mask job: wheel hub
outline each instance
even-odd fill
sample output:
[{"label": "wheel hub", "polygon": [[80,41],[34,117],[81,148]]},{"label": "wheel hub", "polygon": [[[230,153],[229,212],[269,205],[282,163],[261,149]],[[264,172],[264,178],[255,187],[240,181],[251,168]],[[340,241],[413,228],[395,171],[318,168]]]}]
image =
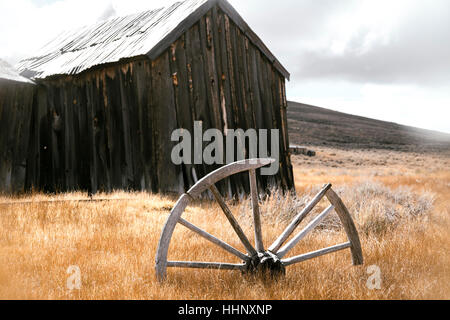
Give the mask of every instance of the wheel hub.
[{"label": "wheel hub", "polygon": [[256,275],[269,276],[272,278],[277,278],[285,275],[286,271],[285,267],[279,258],[274,254],[269,251],[263,253],[259,253],[251,258],[246,264],[244,271],[244,273],[251,275]]}]

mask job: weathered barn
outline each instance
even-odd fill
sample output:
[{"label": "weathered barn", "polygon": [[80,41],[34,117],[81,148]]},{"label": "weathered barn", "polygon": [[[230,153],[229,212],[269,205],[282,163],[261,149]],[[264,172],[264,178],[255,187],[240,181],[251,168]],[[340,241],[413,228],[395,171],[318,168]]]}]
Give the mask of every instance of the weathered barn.
[{"label": "weathered barn", "polygon": [[34,86],[33,82],[19,75],[19,73],[3,60],[0,60],[0,165],[0,192],[13,193],[24,191],[24,185],[27,161],[29,126],[33,104],[34,92]]},{"label": "weathered barn", "polygon": [[[120,18],[116,18],[74,31],[62,34],[32,57],[19,63],[17,67],[21,74],[36,82],[34,102],[28,127],[30,141],[19,148],[28,147],[24,189],[34,188],[48,191],[89,190],[93,192],[120,189],[145,190],[156,192],[182,192],[194,184],[195,180],[214,170],[216,166],[196,165],[174,165],[171,160],[171,150],[176,143],[171,142],[171,133],[178,128],[193,130],[194,121],[203,121],[203,129],[280,129],[280,173],[273,178],[259,177],[262,188],[275,184],[285,189],[293,189],[293,176],[288,148],[289,144],[287,131],[285,81],[290,75],[226,0],[185,0],[168,7]],[[248,178],[237,176],[219,187],[224,192],[238,194],[249,190]]]}]

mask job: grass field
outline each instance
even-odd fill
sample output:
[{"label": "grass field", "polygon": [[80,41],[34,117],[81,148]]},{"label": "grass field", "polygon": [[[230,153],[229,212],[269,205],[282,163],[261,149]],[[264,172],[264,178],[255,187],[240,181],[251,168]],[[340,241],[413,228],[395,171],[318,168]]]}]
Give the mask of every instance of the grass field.
[{"label": "grass field", "polygon": [[[317,147],[318,157],[293,157],[298,197],[274,196],[262,202],[263,227],[266,247],[274,240],[308,199],[325,183],[331,182],[353,214],[360,233],[366,265],[353,268],[349,251],[343,251],[305,262],[288,269],[286,277],[275,283],[251,280],[231,271],[169,270],[167,281],[162,285],[156,281],[154,270],[155,253],[161,230],[176,199],[149,194],[120,192],[95,197],[106,201],[90,202],[68,201],[88,198],[80,193],[51,196],[36,194],[19,198],[2,197],[0,208],[0,299],[450,299],[450,156],[443,154],[420,154],[390,151],[346,150]],[[179,225],[174,235],[169,253],[169,258],[207,261],[240,262]],[[200,202],[188,208],[184,218],[242,250],[244,249],[216,204],[211,202]],[[298,245],[292,254],[299,254],[344,242],[345,236],[336,219],[330,218]],[[248,235],[252,235],[249,200],[230,206]],[[370,276],[367,269],[371,264],[381,268],[381,290],[370,290],[366,284]],[[69,266],[78,266],[81,272],[81,290],[71,290],[67,288]],[[317,209],[325,207],[324,201]],[[41,202],[56,200],[65,202]]]}]

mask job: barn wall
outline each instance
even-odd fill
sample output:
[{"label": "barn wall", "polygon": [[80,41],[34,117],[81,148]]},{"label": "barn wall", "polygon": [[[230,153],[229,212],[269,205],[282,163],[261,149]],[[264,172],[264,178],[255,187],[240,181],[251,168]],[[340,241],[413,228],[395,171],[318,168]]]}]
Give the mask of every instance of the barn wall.
[{"label": "barn wall", "polygon": [[[38,89],[37,102],[32,111],[31,131],[27,169],[27,188],[35,187],[49,191],[63,191],[81,189],[93,191],[121,189],[144,190],[156,192],[183,192],[195,183],[193,172],[200,178],[217,168],[212,166],[174,166],[170,158],[174,143],[169,142],[173,129],[185,128],[193,132],[193,120],[202,121],[204,130],[211,128],[223,129],[248,128],[280,129],[282,136],[280,173],[274,178],[261,177],[259,183],[262,188],[277,184],[285,189],[293,189],[292,169],[288,152],[285,86],[285,79],[229,18],[215,7],[154,61],[143,58],[86,72],[76,76],[42,81]],[[248,176],[240,175],[219,186],[224,193],[239,194],[249,191]]]},{"label": "barn wall", "polygon": [[27,157],[28,138],[34,95],[34,89],[33,85],[19,82],[2,80],[0,78],[0,128],[1,132],[0,137],[0,192],[7,193],[12,193],[23,192],[25,187],[25,181]]}]

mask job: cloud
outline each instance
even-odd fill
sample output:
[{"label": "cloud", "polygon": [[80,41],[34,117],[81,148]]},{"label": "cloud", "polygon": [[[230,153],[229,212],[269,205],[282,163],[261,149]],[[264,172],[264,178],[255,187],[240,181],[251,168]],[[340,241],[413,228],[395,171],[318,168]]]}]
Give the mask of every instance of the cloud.
[{"label": "cloud", "polygon": [[354,82],[369,83],[375,83],[418,84],[428,86],[450,84],[450,40],[450,2],[436,0],[431,4],[424,2],[411,1],[405,9],[406,14],[389,29],[385,34],[371,38],[374,30],[369,27],[356,29],[351,37],[345,44],[341,52],[333,52],[330,46],[326,46],[306,49],[295,56],[299,64],[294,70],[298,77],[306,78],[343,79]]},{"label": "cloud", "polygon": [[335,15],[341,15],[347,12],[352,11],[358,2],[357,0],[335,1],[337,0],[287,0],[277,1],[276,4],[271,0],[228,0],[237,10],[248,23],[251,28],[257,33],[270,49],[288,69],[293,70],[297,63],[293,57],[297,57],[300,52],[305,48],[313,48],[319,46],[324,42],[323,35],[327,33],[330,28],[330,23]]},{"label": "cloud", "polygon": [[110,3],[106,8],[103,13],[99,18],[99,20],[106,20],[114,17],[117,16],[117,13],[112,3]]},{"label": "cloud", "polygon": [[278,1],[275,6],[271,0],[252,0],[246,1],[230,0],[254,29],[267,43],[271,49],[292,74],[293,81],[308,81],[314,79],[343,79],[351,82],[368,83],[402,83],[428,85],[450,84],[450,32],[450,1],[444,0],[425,1],[421,0],[389,0],[365,1],[305,0],[301,1],[291,0]]}]

